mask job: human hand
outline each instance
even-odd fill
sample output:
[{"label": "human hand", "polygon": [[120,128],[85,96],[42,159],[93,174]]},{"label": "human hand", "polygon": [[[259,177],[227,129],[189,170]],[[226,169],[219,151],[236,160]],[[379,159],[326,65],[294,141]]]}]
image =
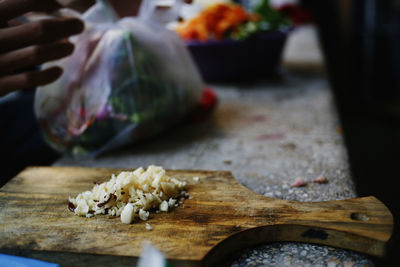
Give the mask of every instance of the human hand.
[{"label": "human hand", "polygon": [[62,7],[54,0],[0,0],[0,97],[13,91],[31,88],[53,82],[61,76],[63,70],[59,67],[52,67],[44,70],[32,71],[20,71],[22,69],[40,64],[67,56],[73,53],[74,45],[66,40],[69,36],[82,32],[84,27],[83,22],[78,19],[74,18],[45,19],[11,27],[7,24],[11,20],[30,11],[50,13]]}]

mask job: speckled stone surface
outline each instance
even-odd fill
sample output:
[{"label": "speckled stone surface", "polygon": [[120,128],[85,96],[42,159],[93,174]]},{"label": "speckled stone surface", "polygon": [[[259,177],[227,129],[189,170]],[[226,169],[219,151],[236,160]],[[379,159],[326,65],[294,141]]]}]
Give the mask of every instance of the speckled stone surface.
[{"label": "speckled stone surface", "polygon": [[323,246],[319,246],[306,244],[280,243],[271,244],[262,246],[255,249],[246,250],[242,255],[234,260],[231,265],[232,267],[247,266],[245,267],[266,266],[294,266],[333,267],[366,267],[373,266],[373,262],[362,255],[339,249]]},{"label": "speckled stone surface", "polygon": [[[106,154],[95,159],[77,160],[64,157],[55,164],[69,166],[74,165],[96,167],[131,168],[153,164],[160,165],[168,169],[190,169],[229,170],[244,185],[255,192],[276,198],[301,201],[318,201],[335,200],[356,197],[355,188],[350,175],[349,167],[345,148],[332,98],[326,78],[320,75],[304,76],[285,73],[280,81],[270,82],[256,82],[252,84],[228,85],[212,85],[219,97],[219,105],[209,120],[199,124],[188,124],[171,129],[157,138],[139,145],[129,146]],[[373,266],[373,262],[366,256],[344,250],[308,244],[284,243],[274,243],[243,251],[239,257],[233,259],[231,266]],[[292,188],[291,185],[297,177],[302,177],[306,183],[305,187]],[[319,184],[312,181],[322,173],[329,181],[325,184]]]}]

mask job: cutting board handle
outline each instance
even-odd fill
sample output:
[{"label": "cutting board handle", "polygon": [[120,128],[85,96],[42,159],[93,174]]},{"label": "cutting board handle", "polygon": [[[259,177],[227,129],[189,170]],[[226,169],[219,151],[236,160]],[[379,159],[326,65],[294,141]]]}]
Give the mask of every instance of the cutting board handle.
[{"label": "cutting board handle", "polygon": [[[294,202],[290,202],[293,209],[298,211],[298,214],[291,214],[287,219],[286,223],[298,226],[300,230],[297,235],[299,239],[294,241],[300,241],[331,245],[350,249],[371,255],[382,256],[385,254],[386,242],[390,239],[393,229],[393,217],[389,209],[383,203],[373,196],[366,197],[324,202],[310,202],[306,203]],[[305,232],[301,228],[305,226]]]},{"label": "cutting board handle", "polygon": [[387,207],[375,197],[370,196],[359,198],[322,202],[299,202],[267,199],[268,206],[275,205],[273,210],[267,207],[260,212],[253,214],[255,220],[266,219],[258,227],[247,229],[231,236],[221,242],[210,251],[204,259],[205,266],[212,266],[214,261],[224,256],[223,254],[241,249],[263,243],[285,241],[310,243],[340,247],[375,256],[384,256],[386,251],[386,244],[392,235],[393,227],[393,216]]}]

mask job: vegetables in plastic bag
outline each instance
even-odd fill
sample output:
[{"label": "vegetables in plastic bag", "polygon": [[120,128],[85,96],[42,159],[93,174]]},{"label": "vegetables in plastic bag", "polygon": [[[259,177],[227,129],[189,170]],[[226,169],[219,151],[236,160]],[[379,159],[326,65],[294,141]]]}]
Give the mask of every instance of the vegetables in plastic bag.
[{"label": "vegetables in plastic bag", "polygon": [[47,142],[58,151],[75,155],[96,155],[104,151],[155,135],[181,119],[199,104],[204,86],[187,50],[177,35],[160,24],[151,19],[152,9],[141,11],[141,16],[118,20],[107,2],[102,1],[97,3],[81,17],[87,25],[84,33],[70,40],[76,45],[72,56],[49,64],[63,66],[64,72],[60,79],[52,84],[37,89],[35,100],[35,112]]}]

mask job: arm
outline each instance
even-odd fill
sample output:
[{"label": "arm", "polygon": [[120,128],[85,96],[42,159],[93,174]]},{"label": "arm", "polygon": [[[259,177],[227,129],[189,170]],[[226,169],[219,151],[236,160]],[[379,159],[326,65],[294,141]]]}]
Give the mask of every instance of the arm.
[{"label": "arm", "polygon": [[58,67],[53,67],[48,69],[35,71],[21,71],[22,69],[40,64],[67,56],[71,54],[74,48],[73,44],[65,40],[70,36],[79,33],[84,29],[83,23],[79,20],[75,18],[47,19],[16,26],[8,27],[8,21],[26,13],[31,11],[40,12],[53,12],[61,7],[56,1],[50,0],[4,0],[0,2],[0,97],[13,91],[30,88],[51,83],[61,76],[63,70]]}]

